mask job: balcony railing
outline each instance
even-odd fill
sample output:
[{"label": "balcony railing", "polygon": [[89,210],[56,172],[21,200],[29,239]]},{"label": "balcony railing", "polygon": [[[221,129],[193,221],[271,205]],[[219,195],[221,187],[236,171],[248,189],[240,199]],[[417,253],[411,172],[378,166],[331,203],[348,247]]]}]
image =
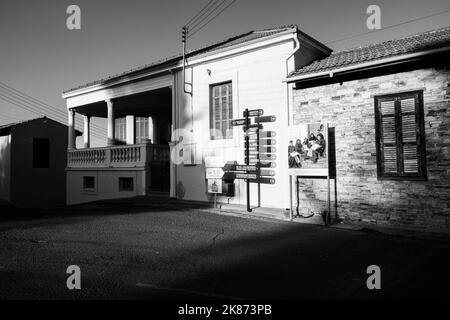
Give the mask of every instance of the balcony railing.
[{"label": "balcony railing", "polygon": [[116,168],[145,167],[150,163],[160,161],[164,162],[170,159],[169,145],[136,144],[135,144],[136,145],[128,145],[108,147],[73,150],[68,150],[68,168]]}]

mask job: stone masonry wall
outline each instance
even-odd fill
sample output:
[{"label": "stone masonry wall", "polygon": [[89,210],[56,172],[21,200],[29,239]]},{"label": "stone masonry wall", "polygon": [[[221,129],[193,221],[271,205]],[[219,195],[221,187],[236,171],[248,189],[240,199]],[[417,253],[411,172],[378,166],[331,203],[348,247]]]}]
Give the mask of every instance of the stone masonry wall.
[{"label": "stone masonry wall", "polygon": [[[310,88],[294,90],[294,124],[316,122],[329,123],[336,131],[337,192],[339,217],[352,222],[372,223],[380,225],[426,231],[450,232],[450,67],[424,69],[365,79]],[[374,95],[408,92],[413,90],[423,90],[426,143],[427,171],[428,177],[427,181],[378,181],[376,156]],[[324,211],[326,195],[325,188],[326,182],[322,180],[307,181],[300,185],[300,198],[307,201],[308,210]]]}]

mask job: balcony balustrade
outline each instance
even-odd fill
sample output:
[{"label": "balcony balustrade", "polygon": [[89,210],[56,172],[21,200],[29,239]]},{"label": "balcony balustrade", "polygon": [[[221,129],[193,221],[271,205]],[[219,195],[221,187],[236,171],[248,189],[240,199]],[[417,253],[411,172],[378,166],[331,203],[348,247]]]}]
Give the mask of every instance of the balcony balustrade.
[{"label": "balcony balustrade", "polygon": [[90,148],[74,150],[68,150],[68,155],[67,168],[131,168],[140,167],[144,168],[154,162],[168,162],[170,159],[169,145],[139,144],[127,145],[96,148]]}]

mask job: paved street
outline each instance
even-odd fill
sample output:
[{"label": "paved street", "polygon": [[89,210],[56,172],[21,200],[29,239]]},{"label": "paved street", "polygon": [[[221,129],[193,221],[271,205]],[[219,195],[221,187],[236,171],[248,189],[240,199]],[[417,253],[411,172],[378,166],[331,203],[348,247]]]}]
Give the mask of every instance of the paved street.
[{"label": "paved street", "polygon": [[[372,232],[353,231],[276,221],[266,221],[213,214],[190,208],[145,206],[125,204],[83,206],[40,213],[23,211],[9,212],[3,209],[0,224],[0,299],[22,298],[31,299],[145,299],[192,298],[196,299],[237,298],[299,299],[332,298],[342,299],[351,298],[449,298],[450,278],[450,244],[442,241],[418,240]],[[382,290],[370,291],[366,288],[366,267],[373,264],[380,265]],[[66,267],[77,264],[81,269],[81,290],[70,291],[66,287]],[[38,214],[45,217],[36,218]]]}]

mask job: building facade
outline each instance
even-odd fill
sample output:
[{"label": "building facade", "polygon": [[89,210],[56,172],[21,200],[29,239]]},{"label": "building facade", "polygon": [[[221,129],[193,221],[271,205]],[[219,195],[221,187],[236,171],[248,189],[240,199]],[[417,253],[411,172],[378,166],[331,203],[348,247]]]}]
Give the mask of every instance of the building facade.
[{"label": "building facade", "polygon": [[[45,207],[64,206],[66,202],[66,177],[65,170],[67,162],[67,126],[48,118],[44,117],[36,119],[0,126],[0,199],[7,201],[18,207]],[[81,132],[75,132],[79,136]]]},{"label": "building facade", "polygon": [[[329,54],[332,50],[303,33],[295,26],[249,32],[201,49],[188,52],[186,62],[179,56],[71,90],[64,93],[69,113],[69,127],[73,128],[74,117],[81,114],[85,120],[85,148],[75,150],[74,135],[69,132],[69,145],[67,174],[68,204],[72,204],[98,200],[168,192],[170,196],[185,200],[210,201],[205,176],[205,157],[221,158],[223,163],[234,160],[243,164],[244,157],[242,128],[230,126],[230,120],[241,118],[244,109],[264,109],[265,114],[275,115],[279,127],[288,122],[287,101],[287,87],[282,81],[291,71]],[[262,207],[288,208],[288,181],[282,178],[276,184],[262,186]],[[91,117],[105,117],[108,123],[106,147],[101,148],[89,148],[89,122]],[[138,144],[133,126],[136,117],[150,117],[153,128],[153,140]],[[219,196],[219,201],[245,205],[245,182],[235,180],[235,197]],[[276,154],[280,162],[287,162],[287,154],[280,148]],[[281,166],[274,169],[280,177],[286,176],[287,167]],[[285,140],[286,131],[277,129],[277,140]],[[121,139],[124,143],[119,144],[117,130],[122,130]],[[116,123],[118,118],[126,119],[121,125]],[[129,188],[120,187],[125,180]]]},{"label": "building facade", "polygon": [[[293,72],[287,79],[292,85],[292,107],[294,124],[316,122],[327,123],[335,129],[338,216],[346,221],[417,230],[446,232],[450,231],[450,72],[449,63],[450,27],[397,40],[333,54],[326,58]],[[323,210],[325,198],[325,183],[319,180],[302,180],[299,190],[305,206]]]},{"label": "building facade", "polygon": [[[188,53],[185,58],[177,56],[64,92],[69,114],[69,144],[67,174],[68,204],[115,198],[164,193],[178,199],[197,201],[212,201],[205,175],[207,158],[219,159],[220,167],[227,161],[244,162],[244,133],[241,127],[231,127],[230,120],[242,118],[244,109],[263,109],[265,115],[276,116],[276,122],[265,124],[265,129],[276,132],[275,184],[261,184],[259,206],[284,210],[292,205],[291,188],[298,190],[300,211],[317,212],[332,211],[326,204],[325,180],[302,179],[298,186],[290,184],[290,167],[296,157],[295,146],[290,141],[292,132],[306,132],[296,127],[307,124],[312,128],[333,128],[334,138],[336,196],[335,219],[361,223],[431,231],[450,231],[449,164],[449,78],[448,57],[450,41],[450,27],[404,38],[335,53],[323,44],[303,33],[294,26],[250,32]],[[107,140],[103,148],[90,148],[89,125],[91,117],[107,118]],[[218,195],[218,202],[240,205],[246,205],[246,182],[235,179],[235,196]],[[82,115],[85,120],[84,149],[75,149],[73,125],[75,115]],[[257,199],[258,188],[251,188],[251,199]],[[319,166],[324,160],[321,152],[316,159]],[[303,166],[300,156],[296,166]]]}]

